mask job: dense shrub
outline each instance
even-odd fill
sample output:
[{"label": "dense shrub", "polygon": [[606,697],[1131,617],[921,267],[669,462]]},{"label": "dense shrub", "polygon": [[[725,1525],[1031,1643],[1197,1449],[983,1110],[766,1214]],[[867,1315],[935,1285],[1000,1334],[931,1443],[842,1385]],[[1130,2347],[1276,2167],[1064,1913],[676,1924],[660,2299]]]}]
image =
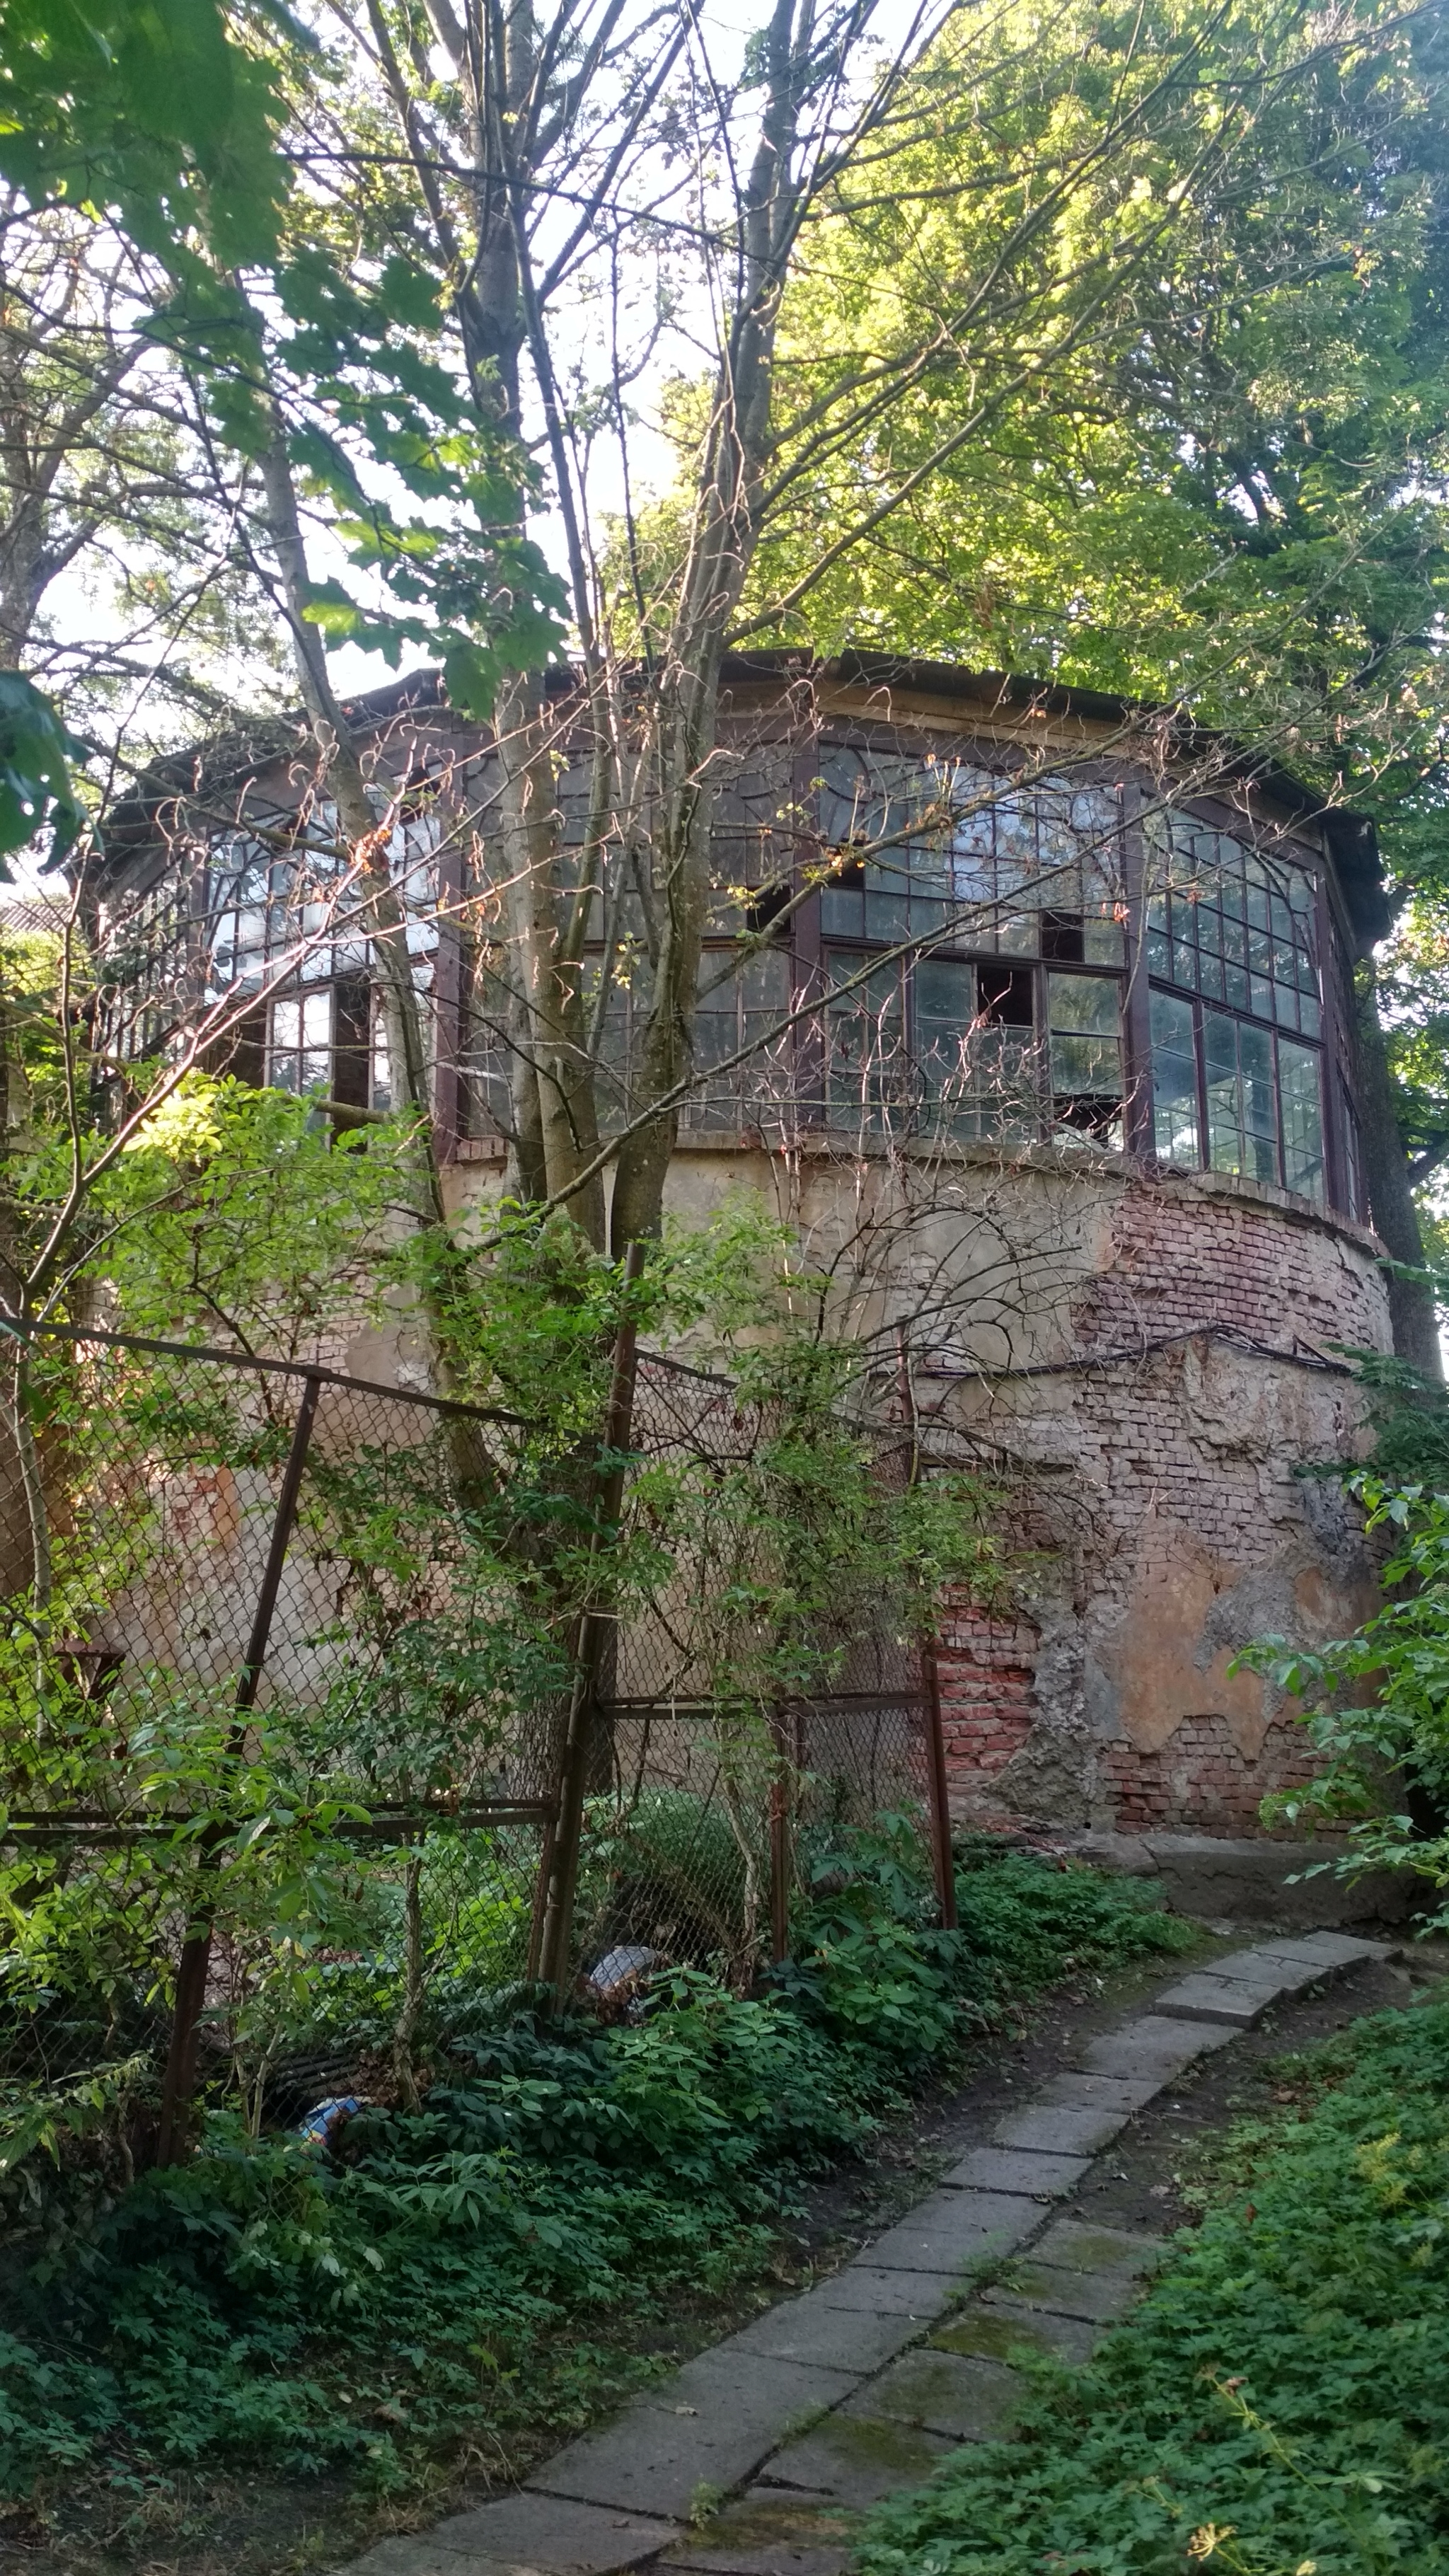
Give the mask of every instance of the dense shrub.
[{"label": "dense shrub", "polygon": [[1246,2576],[1370,2576],[1393,2568],[1427,2576],[1449,2564],[1449,2253],[1443,2219],[1449,2196],[1449,2004],[1379,2016],[1308,2063],[1299,2106],[1283,2120],[1238,2128],[1229,2141],[1212,2206],[1129,2321],[1104,2342],[1090,2367],[1070,2373],[1047,2365],[1017,2439],[956,2454],[928,2488],[880,2514],[863,2556],[873,2576],[1172,2576],[1205,2559]]},{"label": "dense shrub", "polygon": [[638,2024],[512,2020],[501,2028],[457,2028],[419,2112],[365,2111],[328,2154],[281,2136],[250,2142],[231,2113],[213,2113],[201,2151],[184,2167],[143,2176],[111,2202],[47,2206],[44,2233],[12,2273],[0,2346],[0,2476],[11,2493],[69,2463],[251,2451],[301,2470],[351,2458],[387,2481],[469,2428],[577,2421],[606,2361],[586,2337],[619,2332],[673,2289],[718,2290],[768,2257],[772,2225],[802,2175],[863,2146],[907,2073],[939,2063],[1013,1996],[1089,1960],[1109,1961],[1182,1940],[1182,1927],[1149,1909],[1134,1886],[1009,1855],[967,1854],[959,1934],[933,1931],[915,1832],[888,1822],[882,1833],[838,1839],[815,1855],[819,1892],[801,1929],[801,1965],[755,2000],[687,1971],[671,1974]]}]

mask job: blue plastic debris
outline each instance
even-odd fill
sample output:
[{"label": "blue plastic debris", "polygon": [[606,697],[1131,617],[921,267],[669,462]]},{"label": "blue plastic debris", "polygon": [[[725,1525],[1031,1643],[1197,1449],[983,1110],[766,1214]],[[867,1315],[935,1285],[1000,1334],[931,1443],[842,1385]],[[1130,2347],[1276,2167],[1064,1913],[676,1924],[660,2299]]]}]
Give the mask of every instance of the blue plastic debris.
[{"label": "blue plastic debris", "polygon": [[296,2134],[302,2142],[310,2146],[327,2146],[344,2123],[365,2106],[361,2096],[329,2097],[317,2105],[306,2114]]}]

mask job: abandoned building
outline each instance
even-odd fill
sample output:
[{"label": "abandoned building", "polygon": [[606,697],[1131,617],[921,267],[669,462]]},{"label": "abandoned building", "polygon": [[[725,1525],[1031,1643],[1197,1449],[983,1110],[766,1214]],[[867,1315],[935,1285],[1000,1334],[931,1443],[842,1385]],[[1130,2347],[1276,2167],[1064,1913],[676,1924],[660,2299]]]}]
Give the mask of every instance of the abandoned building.
[{"label": "abandoned building", "polygon": [[[1357,1146],[1352,964],[1388,927],[1371,827],[1296,783],[1100,696],[864,657],[811,668],[763,655],[728,666],[714,817],[715,893],[695,1037],[701,1083],[682,1114],[670,1196],[698,1215],[743,1185],[845,1264],[858,1311],[892,1327],[922,1424],[993,1462],[1018,1517],[1025,1562],[1014,1616],[945,1604],[940,1655],[952,1807],[963,1821],[1074,1838],[1252,1837],[1263,1793],[1303,1777],[1305,1739],[1259,1678],[1229,1670],[1236,1648],[1263,1632],[1339,1635],[1373,1602],[1373,1573],[1338,1485],[1296,1471],[1352,1452],[1361,1417],[1342,1347],[1389,1348],[1389,1325]],[[262,726],[165,765],[115,822],[93,894],[108,969],[107,1046],[121,1059],[154,1051],[187,1016],[298,961],[227,1042],[233,1071],[362,1111],[388,1102],[387,1048],[367,941],[327,906],[327,817],[304,724]],[[485,730],[457,719],[426,674],[348,708],[375,769],[433,1039],[433,1105],[450,1191],[460,1209],[501,1185],[508,1152],[508,1005],[495,857],[498,756]],[[624,861],[590,947],[603,1125],[628,1117],[638,983],[626,963],[649,929]],[[563,712],[557,795],[579,839],[585,782],[569,763]],[[374,1375],[401,1362],[370,1334],[351,1362]]]}]

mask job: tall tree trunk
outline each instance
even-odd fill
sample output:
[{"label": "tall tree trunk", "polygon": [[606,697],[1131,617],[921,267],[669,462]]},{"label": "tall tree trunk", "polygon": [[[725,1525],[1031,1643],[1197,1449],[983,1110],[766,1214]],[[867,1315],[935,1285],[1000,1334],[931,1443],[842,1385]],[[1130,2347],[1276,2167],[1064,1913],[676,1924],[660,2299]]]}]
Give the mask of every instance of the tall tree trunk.
[{"label": "tall tree trunk", "polygon": [[[1425,1255],[1402,1138],[1397,1123],[1383,1031],[1378,1013],[1375,975],[1371,960],[1360,981],[1357,1086],[1363,1159],[1374,1227],[1394,1262],[1415,1270],[1424,1267]],[[1432,1294],[1425,1282],[1390,1274],[1388,1292],[1395,1354],[1431,1380],[1442,1381],[1443,1369],[1437,1314]]]},{"label": "tall tree trunk", "polygon": [[667,1098],[691,1072],[698,973],[709,898],[709,858],[720,679],[726,637],[748,577],[758,539],[760,497],[771,440],[775,343],[779,309],[801,199],[794,169],[800,98],[807,80],[815,16],[807,1],[776,0],[763,42],[766,95],[758,145],[740,199],[742,290],[721,358],[679,600],[658,686],[656,756],[662,880],[657,887],[661,929],[639,1084],[643,1103],[660,1102],[659,1112],[623,1142],[616,1169],[612,1229],[614,1251],[659,1233],[667,1174],[678,1131],[679,1105]]},{"label": "tall tree trunk", "polygon": [[[392,879],[388,847],[392,829],[378,826],[357,751],[330,682],[320,635],[303,614],[308,598],[307,566],[291,469],[280,434],[263,460],[264,491],[302,689],[328,786],[364,889],[373,953],[383,972],[393,1101],[412,1118],[409,1172],[415,1217],[433,1232],[441,1254],[421,1292],[444,1392],[453,1388],[456,1345],[447,1291],[447,1217],[433,1120],[428,1052],[420,1000],[412,975],[405,906]],[[490,1490],[496,1478],[479,1426],[464,1417],[451,1417],[447,1428],[454,1478],[462,1495]]]}]

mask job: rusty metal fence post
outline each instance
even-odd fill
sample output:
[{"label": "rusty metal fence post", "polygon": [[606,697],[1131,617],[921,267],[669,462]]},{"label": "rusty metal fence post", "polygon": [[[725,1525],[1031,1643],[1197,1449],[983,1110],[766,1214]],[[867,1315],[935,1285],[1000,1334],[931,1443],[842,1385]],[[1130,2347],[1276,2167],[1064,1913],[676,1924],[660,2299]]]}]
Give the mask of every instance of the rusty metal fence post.
[{"label": "rusty metal fence post", "polygon": [[921,1649],[926,1745],[927,1790],[936,1889],[943,1928],[957,1929],[956,1895],[936,1637],[932,1632],[923,1639]]},{"label": "rusty metal fence post", "polygon": [[769,1831],[771,1956],[777,1966],[789,1956],[790,1908],[793,1874],[793,1800],[792,1729],[788,1729],[783,1711],[777,1706],[771,1710],[770,1726],[775,1758],[769,1788]]},{"label": "rusty metal fence post", "polygon": [[[202,1834],[198,1861],[199,1901],[180,1954],[156,2146],[156,2164],[163,2167],[175,2161],[183,2142],[195,2081],[201,2016],[204,2009],[213,1933],[210,1879],[214,1876],[219,1848],[226,1837],[224,1825],[215,1820]],[[320,1392],[320,1376],[307,1373],[272,1526],[267,1557],[244,1662],[238,1681],[227,1753],[233,1761],[241,1757],[267,1651]]]},{"label": "rusty metal fence post", "polygon": [[[616,1335],[608,1405],[602,1443],[611,1460],[596,1476],[594,1526],[589,1548],[589,1599],[578,1620],[569,1710],[560,1764],[556,1827],[547,1848],[547,1879],[537,1963],[538,1976],[562,2004],[569,1993],[574,1910],[580,1860],[583,1818],[598,1701],[599,1676],[614,1617],[612,1608],[592,1599],[603,1530],[617,1523],[622,1505],[625,1451],[630,1437],[637,1359],[637,1327],[627,1305]],[[636,1241],[628,1246],[623,1277],[626,1291],[638,1281],[644,1267],[645,1247]]]}]

